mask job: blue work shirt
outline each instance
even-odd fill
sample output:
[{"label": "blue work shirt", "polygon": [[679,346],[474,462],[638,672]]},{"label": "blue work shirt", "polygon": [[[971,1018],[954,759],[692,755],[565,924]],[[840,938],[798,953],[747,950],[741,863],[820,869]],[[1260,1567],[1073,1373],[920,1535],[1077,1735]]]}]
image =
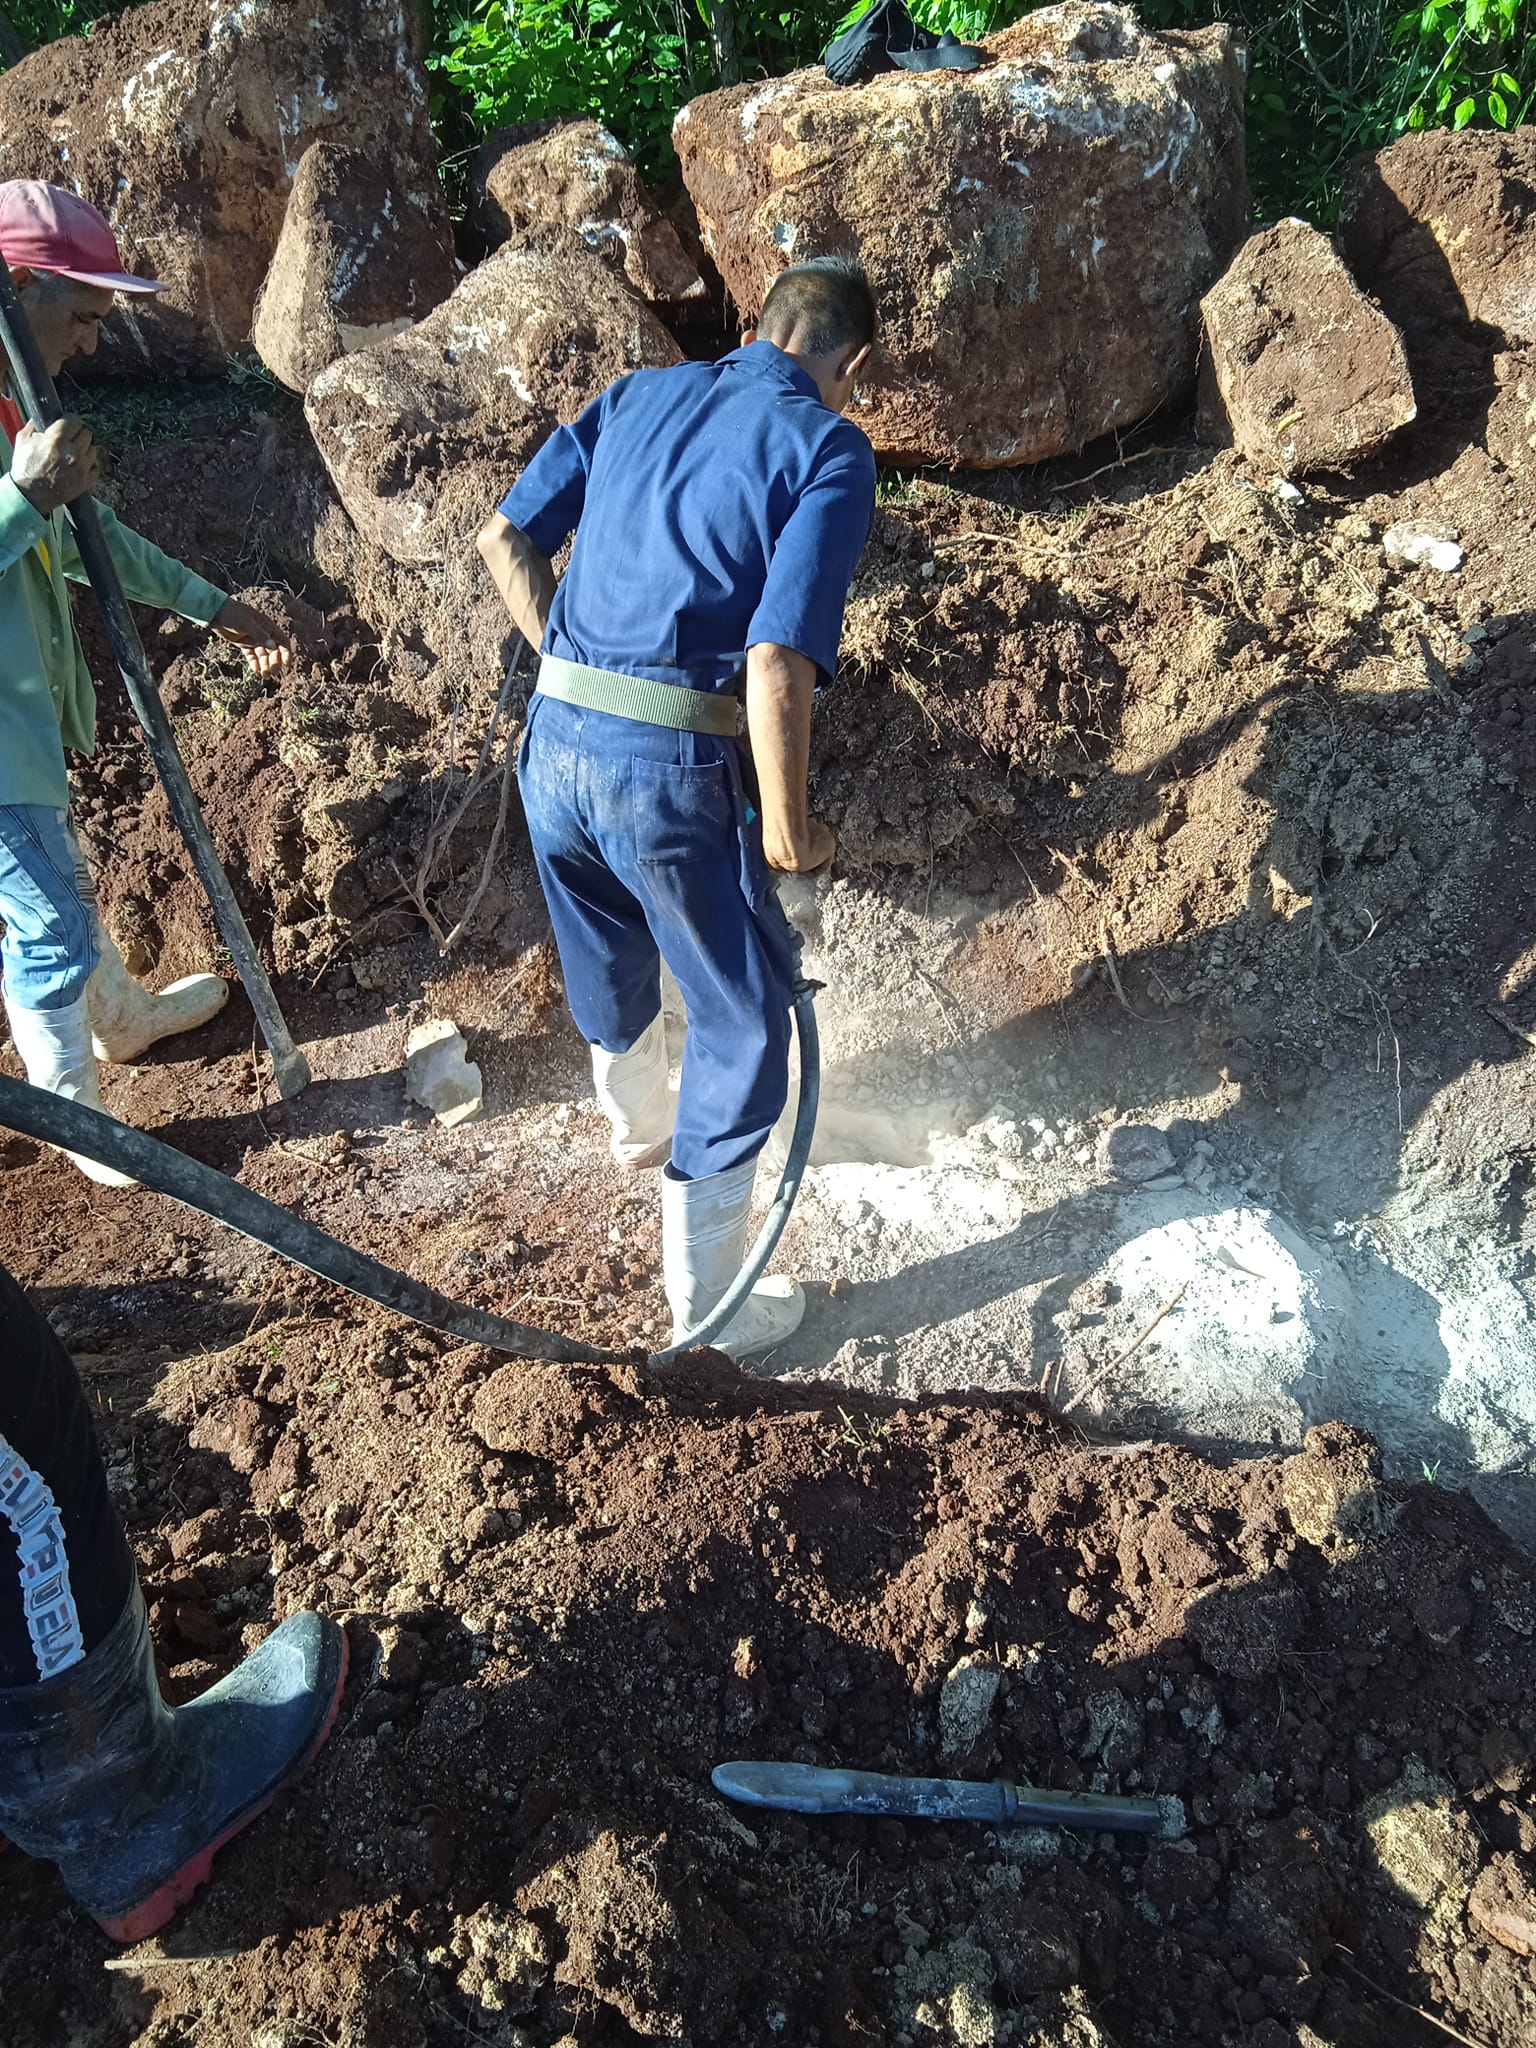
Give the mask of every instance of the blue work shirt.
[{"label": "blue work shirt", "polygon": [[711,691],[729,690],[754,644],[774,643],[802,653],[829,679],[834,671],[849,583],[872,526],[875,482],[874,454],[865,433],[825,405],[811,376],[778,347],[760,339],[715,363],[640,370],[617,381],[572,424],[560,427],[541,448],[499,509],[542,553],[550,557],[576,532],[570,564],[556,591],[542,651],[582,664]]}]

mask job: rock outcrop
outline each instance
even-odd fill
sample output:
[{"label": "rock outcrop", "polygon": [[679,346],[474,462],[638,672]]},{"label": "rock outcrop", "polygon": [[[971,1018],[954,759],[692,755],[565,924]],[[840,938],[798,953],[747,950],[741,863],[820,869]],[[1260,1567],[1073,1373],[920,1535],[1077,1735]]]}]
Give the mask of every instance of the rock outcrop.
[{"label": "rock outcrop", "polygon": [[1419,395],[1450,419],[1473,420],[1491,401],[1496,387],[1494,359],[1498,352],[1536,343],[1536,127],[1509,131],[1425,131],[1355,160],[1347,176],[1341,204],[1340,233],[1344,256],[1354,274],[1402,330]]},{"label": "rock outcrop", "polygon": [[1375,451],[1417,415],[1404,344],[1396,328],[1353,282],[1328,237],[1303,221],[1291,218],[1252,236],[1202,303],[1206,345],[1201,359],[1201,435],[1217,445],[1233,444],[1249,460],[1281,475],[1304,475],[1343,467]]},{"label": "rock outcrop", "polygon": [[1076,449],[1106,431],[1130,426],[1193,381],[1201,299],[1242,237],[1247,215],[1241,45],[1225,26],[1162,36],[1144,29],[1127,7],[1072,3],[1034,13],[986,43],[987,63],[975,73],[885,74],[858,88],[838,89],[819,70],[709,94],[681,109],[673,134],[706,244],[743,316],[754,318],[775,275],[792,262],[816,254],[858,255],[870,273],[882,308],[882,337],[854,414],[886,459],[985,468],[1032,461]]},{"label": "rock outcrop", "polygon": [[37,177],[72,186],[111,217],[127,263],[166,286],[156,301],[139,301],[108,321],[94,369],[214,374],[250,345],[254,301],[278,241],[292,179],[305,152],[315,141],[335,142],[389,167],[391,180],[410,200],[430,204],[437,185],[424,67],[424,16],[417,0],[339,0],[322,8],[298,0],[153,0],[93,29],[50,45],[0,75],[0,178]]},{"label": "rock outcrop", "polygon": [[454,289],[457,274],[446,210],[402,190],[360,153],[319,142],[304,153],[295,175],[277,248],[256,304],[252,340],[263,362],[288,387],[303,393],[315,375],[342,356],[391,337],[432,311]]},{"label": "rock outcrop", "polygon": [[558,238],[571,237],[615,268],[642,298],[670,307],[704,299],[706,284],[671,222],[655,204],[621,143],[595,120],[527,124],[495,131],[482,146],[471,176],[470,222],[492,248],[509,241],[521,246],[557,246]]},{"label": "rock outcrop", "polygon": [[576,417],[613,379],[635,368],[677,363],[681,352],[655,316],[596,257],[568,250],[552,253],[507,247],[486,259],[429,318],[385,343],[338,360],[311,382],[304,407],[311,431],[349,516],[362,534],[404,564],[437,563],[469,541],[550,430]]}]

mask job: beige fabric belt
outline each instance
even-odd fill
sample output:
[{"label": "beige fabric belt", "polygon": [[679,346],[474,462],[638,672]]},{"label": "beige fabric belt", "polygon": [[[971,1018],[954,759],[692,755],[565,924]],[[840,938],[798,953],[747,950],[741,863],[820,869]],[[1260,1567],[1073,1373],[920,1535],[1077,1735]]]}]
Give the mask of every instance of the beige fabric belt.
[{"label": "beige fabric belt", "polygon": [[734,738],[739,733],[739,707],[736,697],[595,668],[546,654],[541,656],[537,692],[580,707],[657,726]]}]

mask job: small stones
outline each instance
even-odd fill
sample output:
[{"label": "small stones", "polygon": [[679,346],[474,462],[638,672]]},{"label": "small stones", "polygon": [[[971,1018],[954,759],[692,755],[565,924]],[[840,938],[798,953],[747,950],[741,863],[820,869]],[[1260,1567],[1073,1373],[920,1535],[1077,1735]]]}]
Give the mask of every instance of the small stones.
[{"label": "small stones", "polygon": [[1139,1762],[1145,1743],[1145,1711],[1141,1706],[1116,1690],[1091,1693],[1086,1700],[1087,1729],[1077,1750],[1083,1759],[1097,1758],[1107,1772],[1116,1776]]},{"label": "small stones", "polygon": [[496,1541],[507,1532],[506,1518],[498,1508],[480,1505],[469,1512],[463,1526],[464,1541],[470,1549],[478,1548]]}]

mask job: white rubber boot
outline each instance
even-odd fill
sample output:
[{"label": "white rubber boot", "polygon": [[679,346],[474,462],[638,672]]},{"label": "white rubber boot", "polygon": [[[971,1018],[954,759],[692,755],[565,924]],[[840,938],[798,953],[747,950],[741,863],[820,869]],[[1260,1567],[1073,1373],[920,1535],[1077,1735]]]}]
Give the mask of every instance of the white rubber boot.
[{"label": "white rubber boot", "polygon": [[151,992],[129,974],[109,933],[99,928],[101,959],[88,984],[87,995],[96,1057],[112,1063],[130,1063],[161,1038],[196,1028],[211,1019],[227,1003],[230,985],[221,977],[207,972],[180,979],[161,992]]},{"label": "white rubber boot", "polygon": [[663,1165],[669,1156],[676,1104],[668,1089],[668,1065],[663,1016],[659,1014],[628,1052],[614,1055],[593,1044],[591,1049],[594,1086],[599,1104],[612,1126],[610,1149],[616,1164],[631,1171],[643,1171]]},{"label": "white rubber boot", "polygon": [[[662,1184],[662,1230],[664,1286],[674,1322],[672,1341],[675,1345],[707,1316],[728,1290],[744,1262],[756,1159],[728,1171],[691,1182],[664,1176]],[[710,1345],[736,1357],[764,1351],[786,1340],[798,1328],[804,1313],[804,1295],[798,1283],[785,1275],[761,1278],[743,1306]]]},{"label": "white rubber boot", "polygon": [[[98,1110],[104,1109],[99,1092],[96,1064],[92,1051],[86,996],[66,1008],[46,1012],[22,1009],[7,999],[6,1009],[15,1046],[31,1085]],[[132,1178],[96,1161],[69,1152],[65,1154],[92,1180],[108,1187],[126,1188],[138,1185]]]}]

